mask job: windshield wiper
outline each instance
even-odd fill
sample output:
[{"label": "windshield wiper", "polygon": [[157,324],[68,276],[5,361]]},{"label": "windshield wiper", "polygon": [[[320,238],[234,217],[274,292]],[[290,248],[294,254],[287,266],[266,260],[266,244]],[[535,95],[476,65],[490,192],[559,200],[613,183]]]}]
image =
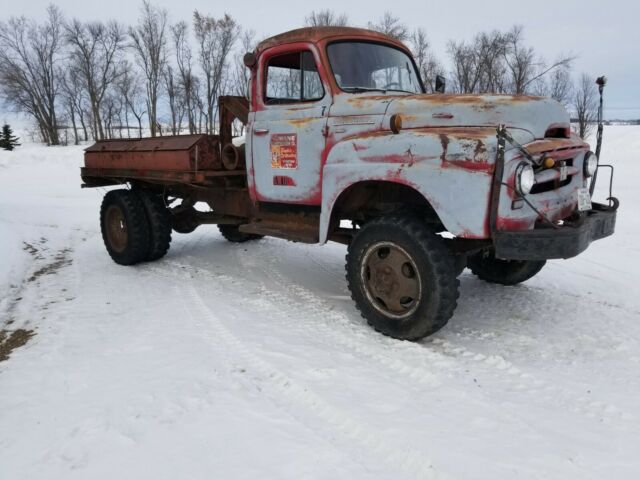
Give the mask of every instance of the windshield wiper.
[{"label": "windshield wiper", "polygon": [[378,88],[373,88],[354,86],[352,87],[342,87],[342,90],[346,92],[351,93],[370,92],[370,91],[386,93],[387,90]]},{"label": "windshield wiper", "polygon": [[373,92],[380,92],[384,93],[391,92],[401,92],[405,93],[414,94],[415,92],[399,89],[387,89],[377,88],[361,87],[355,86],[357,87],[342,87],[342,90],[349,93]]},{"label": "windshield wiper", "polygon": [[397,89],[387,89],[387,91],[400,92],[402,92],[410,94],[416,94],[416,92],[408,91],[409,90]]}]

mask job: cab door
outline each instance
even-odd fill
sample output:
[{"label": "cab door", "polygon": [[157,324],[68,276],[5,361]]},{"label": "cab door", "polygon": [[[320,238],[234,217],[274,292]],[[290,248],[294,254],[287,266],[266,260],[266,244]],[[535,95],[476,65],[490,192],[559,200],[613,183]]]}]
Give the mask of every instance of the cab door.
[{"label": "cab door", "polygon": [[321,176],[322,162],[325,146],[325,131],[331,99],[328,88],[322,80],[319,58],[314,47],[304,44],[293,44],[275,48],[261,55],[258,76],[262,81],[257,96],[258,107],[250,120],[251,137],[250,174],[249,181],[255,192],[256,200],[266,202],[295,203],[305,205],[319,205],[321,201]]}]

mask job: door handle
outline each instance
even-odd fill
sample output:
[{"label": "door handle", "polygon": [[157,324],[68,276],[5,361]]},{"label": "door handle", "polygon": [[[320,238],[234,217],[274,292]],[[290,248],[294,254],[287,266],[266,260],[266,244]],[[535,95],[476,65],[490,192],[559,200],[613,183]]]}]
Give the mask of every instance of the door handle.
[{"label": "door handle", "polygon": [[261,128],[254,128],[253,132],[257,135],[263,135],[269,133],[269,129]]}]

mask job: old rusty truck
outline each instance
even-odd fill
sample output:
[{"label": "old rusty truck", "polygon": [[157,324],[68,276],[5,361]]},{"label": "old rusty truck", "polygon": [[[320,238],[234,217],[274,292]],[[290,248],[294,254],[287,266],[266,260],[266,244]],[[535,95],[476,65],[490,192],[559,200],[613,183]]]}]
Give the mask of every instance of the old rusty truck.
[{"label": "old rusty truck", "polygon": [[[325,27],[296,29],[264,40],[243,58],[250,73],[250,98],[227,96],[219,97],[219,134],[99,141],[87,149],[81,175],[85,187],[126,186],[106,191],[100,214],[101,232],[109,255],[119,264],[128,265],[161,259],[168,251],[172,232],[189,233],[202,224],[217,224],[222,236],[232,242],[245,242],[267,236],[312,244],[336,241],[347,245],[346,280],[355,304],[369,324],[379,332],[400,339],[416,340],[440,330],[454,314],[459,293],[458,275],[466,268],[485,281],[512,286],[536,275],[549,259],[571,258],[584,251],[591,242],[613,234],[618,204],[614,197],[600,203],[591,202],[594,178],[599,168],[598,156],[570,130],[570,116],[560,104],[547,98],[518,95],[446,95],[441,77],[435,93],[427,93],[409,48],[393,38],[366,29]],[[246,135],[234,137],[243,127]]]}]

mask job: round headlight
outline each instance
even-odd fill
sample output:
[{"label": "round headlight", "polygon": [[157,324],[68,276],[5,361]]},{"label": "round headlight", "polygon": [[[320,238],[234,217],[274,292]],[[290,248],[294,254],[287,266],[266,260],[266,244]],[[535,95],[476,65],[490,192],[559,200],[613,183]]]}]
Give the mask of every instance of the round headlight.
[{"label": "round headlight", "polygon": [[585,156],[583,164],[583,172],[585,177],[592,177],[595,173],[597,169],[598,165],[598,159],[596,155],[592,152],[588,152]]},{"label": "round headlight", "polygon": [[515,187],[518,192],[523,195],[527,195],[531,190],[535,182],[535,176],[533,168],[529,164],[525,163],[521,163],[516,170]]}]

